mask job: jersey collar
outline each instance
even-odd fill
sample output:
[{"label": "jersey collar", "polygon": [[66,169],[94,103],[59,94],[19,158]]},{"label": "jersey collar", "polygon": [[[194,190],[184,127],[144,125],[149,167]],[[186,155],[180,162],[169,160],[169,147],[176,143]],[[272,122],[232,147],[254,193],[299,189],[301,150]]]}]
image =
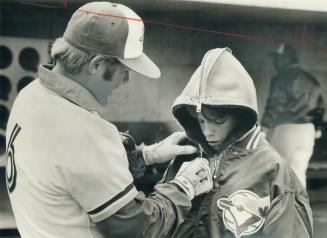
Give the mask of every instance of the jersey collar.
[{"label": "jersey collar", "polygon": [[91,111],[96,111],[94,112],[100,113],[104,111],[105,107],[101,106],[93,95],[83,86],[67,77],[52,71],[53,65],[40,65],[39,76],[41,84],[48,89],[58,94],[62,97],[78,105],[79,106]]}]

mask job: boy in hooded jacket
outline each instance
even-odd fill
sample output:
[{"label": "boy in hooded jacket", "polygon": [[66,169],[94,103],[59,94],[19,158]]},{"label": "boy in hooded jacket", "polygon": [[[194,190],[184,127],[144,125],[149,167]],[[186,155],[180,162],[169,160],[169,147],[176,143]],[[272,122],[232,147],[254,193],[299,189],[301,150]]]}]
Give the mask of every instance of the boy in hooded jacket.
[{"label": "boy in hooded jacket", "polygon": [[[312,237],[312,214],[307,193],[292,170],[287,165],[281,157],[265,139],[258,123],[258,114],[256,92],[252,79],[242,65],[232,54],[229,48],[216,48],[208,51],[187,85],[181,94],[174,103],[172,109],[173,115],[184,129],[190,140],[198,146],[202,157],[206,157],[209,161],[213,176],[214,189],[210,192],[198,197],[192,201],[192,209],[173,236],[182,238],[195,237],[227,238],[236,237],[303,238]],[[195,159],[188,156],[180,156],[171,162],[163,178],[163,182],[169,182],[176,174],[181,166],[187,166],[188,161]]]}]

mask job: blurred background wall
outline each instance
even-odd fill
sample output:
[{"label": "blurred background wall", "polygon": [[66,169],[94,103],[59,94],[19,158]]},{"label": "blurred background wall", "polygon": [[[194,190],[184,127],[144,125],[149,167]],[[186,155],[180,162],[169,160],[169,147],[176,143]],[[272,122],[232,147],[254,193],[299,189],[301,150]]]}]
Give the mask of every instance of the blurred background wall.
[{"label": "blurred background wall", "polygon": [[[297,49],[301,64],[306,69],[315,75],[322,84],[327,98],[327,86],[324,81],[327,69],[323,63],[327,58],[327,41],[326,37],[327,27],[326,23],[327,17],[321,13],[290,10],[272,9],[204,3],[200,1],[128,1],[119,1],[133,8],[145,21],[145,52],[161,67],[162,77],[158,80],[149,80],[132,73],[130,83],[116,92],[111,103],[113,106],[105,116],[113,121],[156,122],[172,122],[170,108],[175,98],[181,91],[200,62],[205,52],[209,49],[219,47],[230,47],[243,64],[253,78],[257,87],[260,113],[263,111],[270,79],[274,72],[268,53],[274,51],[282,41],[292,44]],[[67,22],[73,11],[87,1],[67,0],[65,7],[62,1],[57,0],[39,1],[9,1],[1,0],[1,25],[0,32],[1,36],[24,38],[41,39],[49,42],[63,34]],[[35,49],[41,55],[48,54],[48,49],[43,47]],[[14,46],[13,54],[18,53],[19,49],[15,47],[16,42],[14,40],[9,43]],[[44,63],[44,58],[34,63]],[[30,44],[26,40],[26,48]],[[15,77],[14,73],[10,73],[11,77]]]},{"label": "blurred background wall", "polygon": [[[327,41],[326,37],[327,27],[327,18],[323,8],[319,11],[258,7],[239,5],[231,5],[209,1],[127,1],[119,1],[132,8],[141,16],[145,23],[145,52],[161,67],[162,77],[158,80],[150,80],[132,73],[130,83],[116,91],[110,102],[111,106],[104,116],[109,120],[121,123],[122,130],[128,129],[136,132],[137,142],[141,140],[137,128],[146,128],[145,124],[150,125],[149,134],[142,140],[147,143],[166,136],[171,131],[179,129],[171,116],[170,109],[175,98],[181,91],[200,62],[205,52],[211,48],[222,47],[228,47],[232,49],[234,54],[244,65],[254,79],[257,90],[260,114],[263,112],[270,80],[275,73],[268,53],[274,51],[282,41],[293,45],[297,49],[302,66],[317,77],[324,90],[324,95],[327,100],[327,69],[324,63],[327,59]],[[1,23],[0,34],[2,38],[2,47],[8,47],[14,58],[18,58],[23,48],[31,48],[26,60],[30,65],[31,69],[26,68],[21,72],[22,66],[16,59],[7,66],[0,69],[1,77],[6,77],[13,84],[8,102],[1,101],[10,111],[10,106],[17,93],[16,89],[20,78],[37,76],[37,65],[50,60],[49,55],[50,44],[56,38],[63,34],[66,24],[74,10],[88,1],[82,0],[39,0],[35,1],[27,0],[15,1],[1,0]],[[5,54],[1,52],[1,61],[8,61]],[[3,141],[0,137],[1,150],[3,154]],[[25,78],[24,86],[30,81]],[[297,8],[301,9],[300,0]],[[4,135],[3,127],[0,136]],[[7,90],[2,85],[2,91]],[[11,37],[6,39],[2,37]]]}]

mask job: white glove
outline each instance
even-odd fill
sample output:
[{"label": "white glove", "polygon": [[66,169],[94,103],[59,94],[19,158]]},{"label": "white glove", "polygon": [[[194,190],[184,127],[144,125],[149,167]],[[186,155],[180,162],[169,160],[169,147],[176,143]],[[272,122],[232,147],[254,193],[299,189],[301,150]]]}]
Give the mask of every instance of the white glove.
[{"label": "white glove", "polygon": [[197,158],[190,162],[184,162],[175,177],[171,182],[179,185],[191,200],[196,196],[210,191],[213,187],[212,176],[208,161],[203,158]]},{"label": "white glove", "polygon": [[196,152],[198,150],[195,147],[186,145],[178,145],[183,139],[187,138],[186,134],[183,132],[175,132],[164,140],[159,143],[154,144],[149,146],[143,146],[143,157],[145,161],[146,164],[149,165],[157,163],[163,163],[168,162],[176,157],[176,156],[181,155],[192,154]]}]

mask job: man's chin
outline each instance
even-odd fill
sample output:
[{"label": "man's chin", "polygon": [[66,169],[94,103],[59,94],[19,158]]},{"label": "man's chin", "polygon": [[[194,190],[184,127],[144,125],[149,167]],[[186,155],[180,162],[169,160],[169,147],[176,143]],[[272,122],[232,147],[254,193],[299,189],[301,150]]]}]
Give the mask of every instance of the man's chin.
[{"label": "man's chin", "polygon": [[109,99],[107,99],[103,98],[102,100],[98,100],[99,104],[103,107],[106,107],[108,105]]}]

